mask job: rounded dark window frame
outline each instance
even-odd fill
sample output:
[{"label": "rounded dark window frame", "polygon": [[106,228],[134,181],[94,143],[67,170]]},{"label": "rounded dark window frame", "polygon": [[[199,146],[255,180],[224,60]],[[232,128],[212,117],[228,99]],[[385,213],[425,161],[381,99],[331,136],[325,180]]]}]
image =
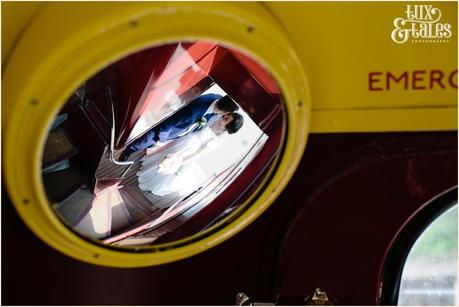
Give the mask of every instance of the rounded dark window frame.
[{"label": "rounded dark window frame", "polygon": [[458,203],[458,187],[456,186],[438,195],[432,199],[419,210],[407,223],[394,240],[392,245],[389,250],[386,258],[384,262],[380,282],[381,286],[380,305],[398,305],[399,292],[402,274],[407,258],[411,251],[414,244],[417,240],[431,224],[441,215]]}]

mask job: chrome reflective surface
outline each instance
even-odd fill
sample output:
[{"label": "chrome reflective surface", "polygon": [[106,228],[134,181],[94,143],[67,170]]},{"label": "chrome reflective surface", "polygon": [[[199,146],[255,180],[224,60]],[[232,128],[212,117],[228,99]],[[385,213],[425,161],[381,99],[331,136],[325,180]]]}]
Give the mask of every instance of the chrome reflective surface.
[{"label": "chrome reflective surface", "polygon": [[274,165],[285,133],[285,113],[278,86],[267,71],[253,59],[239,51],[208,41],[183,42],[155,47],[130,55],[105,68],[82,84],[69,98],[51,125],[44,149],[42,164],[42,175],[44,187],[52,207],[61,220],[79,235],[108,245],[123,246],[147,246],[174,241],[195,235],[246,209],[248,197],[262,185],[264,179]]}]

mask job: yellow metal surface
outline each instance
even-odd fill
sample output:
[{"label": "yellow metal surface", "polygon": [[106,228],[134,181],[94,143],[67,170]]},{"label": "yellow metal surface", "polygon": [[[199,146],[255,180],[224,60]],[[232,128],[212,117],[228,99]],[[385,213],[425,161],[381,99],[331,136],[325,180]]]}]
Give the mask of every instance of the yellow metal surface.
[{"label": "yellow metal surface", "polygon": [[2,2],[1,5],[2,41],[2,51],[1,58],[3,63],[8,60],[8,57],[11,53],[15,45],[20,39],[23,32],[34,18],[38,12],[43,3],[39,2],[30,2],[14,3]]},{"label": "yellow metal surface", "polygon": [[[435,126],[435,130],[453,130],[458,120],[457,107],[453,107],[431,108],[427,107],[425,108],[385,109],[344,110],[318,110],[312,111],[312,116],[310,132],[331,133],[344,130],[350,132],[360,132],[365,131],[370,132],[375,131],[379,132],[418,131],[432,131],[432,121],[436,121]],[[368,122],[371,122],[371,129],[368,128]],[[391,126],[390,123],[396,123]]]},{"label": "yellow metal surface", "polygon": [[[4,173],[9,192],[22,218],[35,233],[49,244],[67,255],[95,264],[126,267],[154,265],[177,260],[203,251],[225,240],[245,227],[265,210],[282,190],[292,175],[302,155],[310,124],[312,132],[428,131],[457,129],[457,2],[434,2],[442,13],[441,21],[452,25],[452,37],[446,42],[410,42],[398,44],[391,39],[395,18],[404,16],[407,3],[270,2],[262,3],[119,3],[45,3],[36,11],[36,3],[8,3],[6,11],[2,3],[2,58],[3,68],[2,113]],[[48,127],[65,100],[80,83],[103,67],[136,50],[177,40],[207,38],[244,50],[264,65],[278,81],[285,98],[288,116],[288,131],[285,148],[278,171],[253,205],[232,224],[206,237],[180,247],[166,246],[166,251],[137,254],[117,252],[82,240],[61,224],[47,202],[41,182],[40,165],[42,151]],[[438,77],[441,71],[443,88],[437,81],[432,84],[430,76]]]},{"label": "yellow metal surface", "polygon": [[[416,3],[410,2],[330,2],[326,3],[314,2],[269,2],[264,3],[276,17],[288,33],[309,77],[312,102],[312,123],[311,132],[360,132],[385,131],[457,130],[457,56],[458,52],[457,29],[457,2],[433,2],[429,3],[440,10],[442,23],[450,23],[452,27],[452,35],[447,42],[407,42],[399,45],[391,39],[395,18],[405,18],[408,3],[413,8]],[[391,78],[388,90],[386,85],[387,71],[397,78],[406,72],[408,80],[407,90],[402,82],[397,83]],[[443,81],[444,89],[436,82],[430,87],[430,75],[433,71],[440,71],[444,73]],[[374,76],[373,88],[383,88],[383,90],[369,91],[369,76],[371,72],[383,74]],[[456,70],[454,78],[455,88],[449,84],[448,76]],[[416,77],[422,79],[413,84],[413,74],[418,71]],[[418,120],[419,116],[429,120]]]},{"label": "yellow metal surface", "polygon": [[[132,267],[154,265],[174,261],[203,251],[221,242],[238,232],[259,216],[272,202],[287,183],[300,159],[306,142],[310,111],[310,100],[306,77],[286,34],[268,11],[257,3],[234,4],[230,3],[49,3],[45,4],[23,34],[7,63],[4,71],[3,88],[4,174],[10,195],[19,213],[28,226],[41,238],[53,247],[70,256],[86,262],[109,266]],[[289,133],[286,137],[285,148],[278,170],[254,204],[230,225],[202,239],[180,247],[170,244],[168,250],[138,253],[121,252],[90,243],[80,238],[62,224],[47,201],[41,181],[41,154],[49,126],[66,99],[79,84],[103,67],[139,49],[174,41],[201,38],[213,40],[238,48],[250,54],[267,67],[278,82],[283,92],[287,108]]]}]

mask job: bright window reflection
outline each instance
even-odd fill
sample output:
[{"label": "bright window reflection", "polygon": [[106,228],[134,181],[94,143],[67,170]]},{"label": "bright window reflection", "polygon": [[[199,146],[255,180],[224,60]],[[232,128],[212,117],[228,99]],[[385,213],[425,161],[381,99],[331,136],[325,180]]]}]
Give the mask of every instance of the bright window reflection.
[{"label": "bright window reflection", "polygon": [[458,220],[458,209],[456,205],[444,213],[430,224],[429,226],[416,241],[407,259],[403,270],[399,295],[398,305],[455,305],[458,303],[457,294],[458,289],[457,280],[457,257],[458,228],[457,224]]}]

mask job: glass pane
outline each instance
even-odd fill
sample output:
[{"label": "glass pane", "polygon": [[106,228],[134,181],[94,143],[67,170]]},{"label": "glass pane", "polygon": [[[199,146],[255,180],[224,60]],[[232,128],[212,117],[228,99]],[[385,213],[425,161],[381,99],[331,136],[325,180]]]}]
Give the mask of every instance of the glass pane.
[{"label": "glass pane", "polygon": [[273,166],[280,151],[285,130],[285,113],[279,88],[269,73],[257,62],[240,51],[209,41],[184,41],[154,47],[129,55],[106,67],[80,85],[66,102],[52,123],[44,149],[42,164],[42,178],[46,193],[52,207],[63,223],[81,236],[112,246],[146,246],[180,240],[204,231],[228,217],[233,218],[244,209],[242,205],[260,185]]},{"label": "glass pane", "polygon": [[444,213],[433,222],[429,226],[416,241],[408,257],[403,270],[398,303],[400,305],[456,305],[457,301],[457,278],[458,228],[457,224],[458,220],[458,209],[457,204]]}]

